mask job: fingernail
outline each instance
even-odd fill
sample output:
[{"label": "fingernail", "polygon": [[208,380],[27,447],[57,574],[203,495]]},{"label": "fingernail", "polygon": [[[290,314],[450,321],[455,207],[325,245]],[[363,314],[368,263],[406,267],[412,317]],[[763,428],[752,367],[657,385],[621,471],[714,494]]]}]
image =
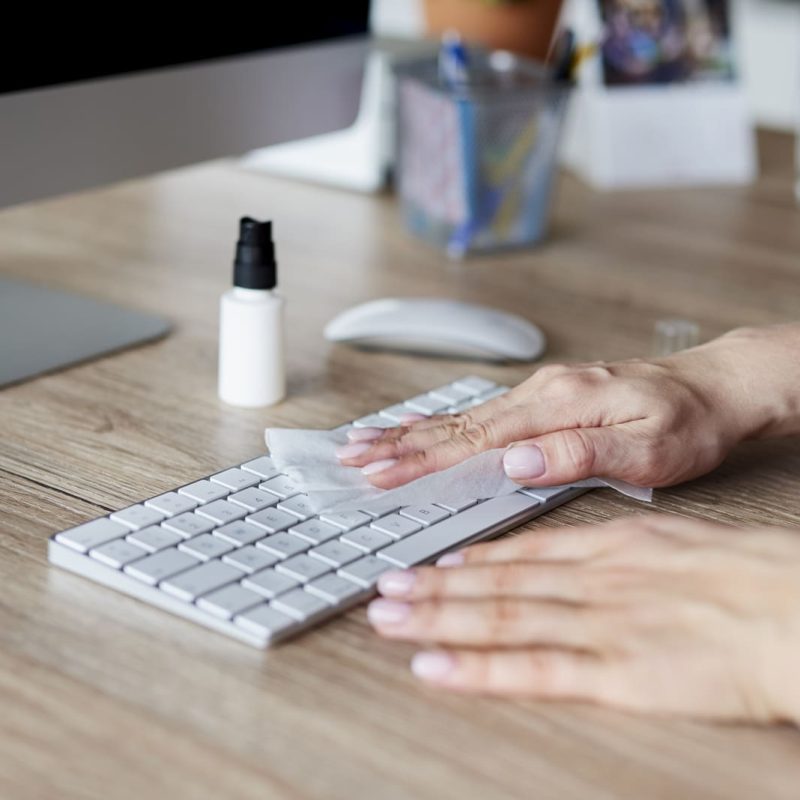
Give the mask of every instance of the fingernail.
[{"label": "fingernail", "polygon": [[347,433],[348,440],[352,442],[359,442],[372,441],[379,438],[383,434],[384,430],[383,428],[375,427],[366,427],[362,428],[351,428]]},{"label": "fingernail", "polygon": [[464,557],[462,552],[452,552],[451,553],[447,553],[440,557],[436,562],[436,567],[452,567],[462,565],[464,562]]},{"label": "fingernail", "polygon": [[537,445],[520,445],[513,446],[506,450],[503,459],[503,464],[506,474],[513,479],[522,479],[537,478],[544,474],[546,468],[543,453]]},{"label": "fingernail", "polygon": [[410,614],[411,608],[410,604],[382,599],[377,599],[370,603],[367,610],[367,615],[370,622],[376,625],[390,625],[399,624],[407,620]]},{"label": "fingernail", "polygon": [[397,570],[393,570],[383,573],[378,580],[378,589],[381,594],[393,596],[404,596],[409,594],[416,580],[416,576],[414,572],[410,570],[403,571]]},{"label": "fingernail", "polygon": [[354,458],[361,455],[367,451],[372,447],[372,444],[368,442],[357,442],[341,446],[336,449],[335,453],[338,459],[345,459]]},{"label": "fingernail", "polygon": [[391,458],[393,459],[384,459],[368,464],[362,468],[361,472],[365,475],[370,475],[375,474],[389,468],[397,462],[397,459]]},{"label": "fingernail", "polygon": [[401,415],[399,419],[400,423],[404,425],[410,424],[419,421],[427,419],[427,416],[423,414],[414,412],[410,412]]},{"label": "fingernail", "polygon": [[447,676],[455,667],[455,658],[449,654],[442,651],[423,651],[415,654],[412,659],[411,664],[412,673],[418,677],[427,680],[439,680]]}]

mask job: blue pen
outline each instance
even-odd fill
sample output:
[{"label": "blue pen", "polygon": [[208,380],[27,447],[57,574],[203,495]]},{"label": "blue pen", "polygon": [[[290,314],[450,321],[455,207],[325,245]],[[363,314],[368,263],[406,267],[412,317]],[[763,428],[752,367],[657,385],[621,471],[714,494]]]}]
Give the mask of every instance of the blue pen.
[{"label": "blue pen", "polygon": [[467,218],[453,233],[448,246],[448,253],[453,257],[460,257],[465,253],[476,232],[478,222],[476,145],[474,111],[473,104],[464,94],[469,85],[469,60],[468,53],[458,33],[453,31],[448,31],[443,35],[438,64],[440,80],[453,92],[459,115],[462,164],[464,177],[467,212]]},{"label": "blue pen", "polygon": [[438,66],[440,78],[449,88],[456,90],[468,84],[469,77],[468,70],[468,55],[459,34],[455,31],[446,31],[442,37]]}]

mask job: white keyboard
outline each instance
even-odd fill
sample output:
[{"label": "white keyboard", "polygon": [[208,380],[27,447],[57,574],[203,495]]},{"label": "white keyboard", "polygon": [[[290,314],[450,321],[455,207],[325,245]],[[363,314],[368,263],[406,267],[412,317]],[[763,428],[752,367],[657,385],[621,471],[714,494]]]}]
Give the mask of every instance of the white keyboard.
[{"label": "white keyboard", "polygon": [[[265,455],[54,535],[49,541],[49,560],[54,564],[166,610],[253,645],[263,648],[337,614],[374,594],[378,575],[391,568],[406,568],[433,561],[445,552],[500,534],[583,493],[585,489],[566,487],[523,489],[511,495],[454,505],[445,497],[435,504],[395,509],[378,517],[362,512],[313,514],[305,498]],[[470,376],[354,421],[352,426],[395,426],[401,414],[413,411],[429,414],[461,412],[508,390],[484,379]]]}]

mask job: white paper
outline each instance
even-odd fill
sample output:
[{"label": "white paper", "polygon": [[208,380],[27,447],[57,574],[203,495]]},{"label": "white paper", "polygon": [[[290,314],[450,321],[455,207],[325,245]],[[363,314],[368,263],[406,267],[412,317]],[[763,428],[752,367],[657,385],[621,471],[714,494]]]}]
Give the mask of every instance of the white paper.
[{"label": "white paper", "polygon": [[[476,499],[487,499],[517,491],[521,486],[508,478],[502,466],[503,448],[486,451],[445,470],[427,475],[395,489],[385,490],[373,487],[358,468],[342,466],[335,455],[336,448],[348,441],[344,430],[315,430],[270,428],[266,430],[265,436],[272,460],[280,471],[284,473],[306,493],[315,512],[335,510],[362,510],[377,513],[400,506],[421,505],[444,500],[457,504]],[[611,479],[595,478],[572,484],[577,487],[610,487],[632,498],[647,502],[652,500],[652,489],[637,487],[625,482]]]}]

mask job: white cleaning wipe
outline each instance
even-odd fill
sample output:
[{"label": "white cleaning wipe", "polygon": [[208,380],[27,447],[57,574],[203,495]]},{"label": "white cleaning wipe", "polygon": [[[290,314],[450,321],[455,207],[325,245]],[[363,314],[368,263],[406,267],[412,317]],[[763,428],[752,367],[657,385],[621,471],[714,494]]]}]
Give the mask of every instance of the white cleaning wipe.
[{"label": "white cleaning wipe", "polygon": [[[395,489],[385,490],[373,487],[358,468],[341,466],[335,455],[336,448],[348,441],[344,430],[314,430],[269,428],[265,432],[265,439],[272,459],[278,469],[284,473],[308,495],[310,504],[316,512],[335,510],[361,510],[379,513],[401,506],[421,505],[446,500],[457,505],[476,499],[485,499],[511,493],[519,489],[519,485],[508,478],[502,466],[503,448],[483,452],[447,469],[427,475]],[[647,502],[652,501],[652,489],[637,487],[620,480],[594,478],[573,484],[577,487],[610,487],[630,497]]]}]

